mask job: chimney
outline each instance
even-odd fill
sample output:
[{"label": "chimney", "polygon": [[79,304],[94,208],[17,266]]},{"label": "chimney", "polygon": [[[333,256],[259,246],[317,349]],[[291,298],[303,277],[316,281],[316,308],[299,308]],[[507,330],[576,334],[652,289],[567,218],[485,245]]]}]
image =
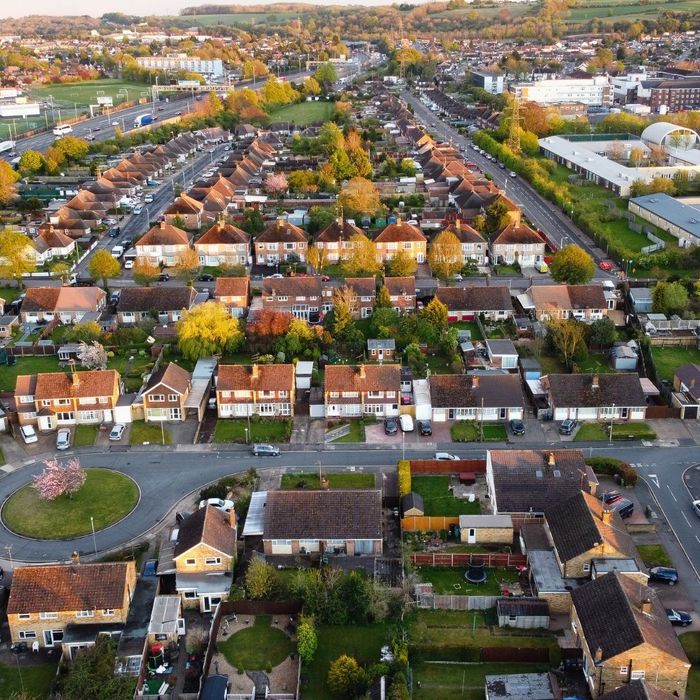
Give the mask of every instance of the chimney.
[{"label": "chimney", "polygon": [[650,598],[646,598],[641,601],[640,609],[642,613],[649,615],[652,613],[652,604]]},{"label": "chimney", "polygon": [[252,369],[252,378],[256,380],[259,379],[259,367],[257,364],[253,364]]},{"label": "chimney", "polygon": [[71,555],[71,563],[77,566],[80,562],[80,556],[78,552],[77,551],[73,551]]},{"label": "chimney", "polygon": [[229,512],[228,517],[230,527],[235,530],[237,526],[237,523],[235,507],[234,505]]},{"label": "chimney", "polygon": [[360,365],[359,372],[359,376],[362,380],[366,379],[366,373],[364,364],[362,365]]},{"label": "chimney", "polygon": [[458,217],[455,221],[455,228],[456,230],[460,230],[461,226],[461,221]]},{"label": "chimney", "polygon": [[602,510],[602,514],[601,518],[603,523],[610,524],[612,521],[614,510],[615,509],[605,508]]},{"label": "chimney", "polygon": [[79,374],[75,369],[75,365],[73,365],[72,372],[72,386],[76,388],[79,387],[80,383],[80,378]]},{"label": "chimney", "polygon": [[556,459],[554,453],[555,452],[549,452],[548,456],[547,461],[548,466],[552,467],[556,467]]},{"label": "chimney", "polygon": [[597,664],[601,662],[602,662],[603,654],[602,648],[599,645],[595,651],[594,658],[594,662]]},{"label": "chimney", "polygon": [[599,375],[598,373],[594,373],[592,378],[592,382],[591,387],[594,391],[599,389]]},{"label": "chimney", "polygon": [[478,389],[479,387],[479,376],[477,375],[473,375],[472,378],[472,390]]},{"label": "chimney", "polygon": [[160,222],[159,227],[160,225],[160,229],[164,229],[166,225],[166,223],[165,219],[162,219]]}]

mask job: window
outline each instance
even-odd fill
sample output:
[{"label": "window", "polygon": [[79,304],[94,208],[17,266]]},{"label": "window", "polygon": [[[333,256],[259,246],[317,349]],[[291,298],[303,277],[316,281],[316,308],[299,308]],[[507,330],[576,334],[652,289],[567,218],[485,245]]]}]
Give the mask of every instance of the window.
[{"label": "window", "polygon": [[57,619],[58,617],[58,613],[54,612],[41,612],[40,615],[40,619],[44,620],[53,619]]},{"label": "window", "polygon": [[19,638],[22,639],[36,639],[37,635],[35,631],[27,630],[25,631],[20,631],[19,634]]},{"label": "window", "polygon": [[29,613],[21,613],[17,616],[21,620],[27,620],[31,618],[31,614]]},{"label": "window", "polygon": [[102,614],[105,616],[114,616],[115,612],[114,609],[103,609]]},{"label": "window", "polygon": [[338,392],[329,392],[329,396],[332,398],[338,398],[340,395],[340,393]]},{"label": "window", "polygon": [[164,395],[158,394],[154,394],[149,396],[149,400],[155,402],[161,402],[165,400],[165,399]]},{"label": "window", "polygon": [[188,566],[193,566],[196,564],[196,560],[192,558],[190,559],[186,559],[185,564]]},{"label": "window", "polygon": [[621,666],[620,669],[620,675],[627,675],[628,671],[628,667],[626,666]]},{"label": "window", "polygon": [[75,417],[73,412],[71,411],[67,411],[69,412],[58,412],[56,415],[58,421],[73,421]]},{"label": "window", "polygon": [[586,572],[590,572],[590,563],[585,563],[583,566],[583,571]]},{"label": "window", "polygon": [[70,403],[70,399],[58,399],[54,402],[58,405],[69,405]]},{"label": "window", "polygon": [[90,610],[83,610],[81,611],[77,611],[76,613],[76,617],[81,618],[89,618],[94,616],[94,611]]},{"label": "window", "polygon": [[643,670],[633,670],[631,674],[631,680],[640,680],[645,678],[645,671]]},{"label": "window", "polygon": [[280,390],[278,393],[278,397],[281,398],[287,398],[288,396],[288,391],[284,390]]},{"label": "window", "polygon": [[177,402],[178,400],[178,395],[176,394],[169,394],[168,397],[168,401],[171,402]]},{"label": "window", "polygon": [[51,405],[51,400],[42,400],[41,403],[42,406],[47,407]]},{"label": "window", "polygon": [[198,595],[196,591],[185,591],[184,594],[184,598],[187,599],[195,599],[199,596]]},{"label": "window", "polygon": [[219,557],[207,557],[205,560],[205,564],[208,565],[217,565],[221,564],[221,558]]}]

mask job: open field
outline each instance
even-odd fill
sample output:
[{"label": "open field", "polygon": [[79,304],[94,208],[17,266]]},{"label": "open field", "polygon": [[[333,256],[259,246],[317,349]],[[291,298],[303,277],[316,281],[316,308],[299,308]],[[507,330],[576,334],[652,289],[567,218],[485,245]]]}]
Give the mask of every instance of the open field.
[{"label": "open field", "polygon": [[[250,25],[270,23],[292,19],[298,16],[299,12],[252,12],[248,13],[242,12],[227,14],[215,14],[187,15],[184,17],[194,25],[206,26],[219,25]],[[183,17],[178,17],[178,19],[183,19]]]},{"label": "open field", "polygon": [[127,100],[132,101],[144,96],[150,97],[150,93],[141,94],[149,90],[149,85],[118,80],[106,80],[87,81],[72,83],[45,85],[31,89],[32,97],[44,100],[52,96],[57,107],[70,109],[70,112],[63,112],[63,117],[72,117],[75,104],[79,111],[91,104],[96,104],[96,99],[98,95],[112,96],[114,105]]},{"label": "open field", "polygon": [[620,20],[634,21],[638,19],[655,19],[662,11],[681,12],[697,9],[697,3],[693,0],[680,0],[676,2],[658,2],[652,1],[647,4],[641,5],[637,2],[608,0],[610,1],[600,4],[587,4],[581,7],[572,8],[564,19],[566,23],[572,24],[584,22],[597,18],[607,22],[616,22]]},{"label": "open field", "polygon": [[270,115],[271,122],[283,122],[288,121],[300,126],[305,126],[309,124],[328,121],[330,118],[334,108],[334,103],[330,102],[321,101],[317,102],[303,102],[296,104],[286,106],[274,111]]},{"label": "open field", "polygon": [[476,7],[471,5],[466,8],[447,10],[430,15],[431,17],[440,18],[447,18],[458,21],[464,21],[471,18],[473,11],[477,14],[479,19],[489,19],[497,17],[501,11],[506,10],[509,17],[519,17],[528,14],[532,8],[526,3],[503,3],[488,7]]}]

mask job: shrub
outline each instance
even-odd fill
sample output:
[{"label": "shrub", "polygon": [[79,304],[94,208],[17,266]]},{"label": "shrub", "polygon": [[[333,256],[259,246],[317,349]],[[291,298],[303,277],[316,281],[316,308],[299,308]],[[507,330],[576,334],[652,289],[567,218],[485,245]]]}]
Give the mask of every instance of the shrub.
[{"label": "shrub", "polygon": [[411,479],[410,462],[407,460],[401,460],[398,464],[398,474],[399,496],[403,497],[411,492]]},{"label": "shrub", "polygon": [[627,463],[615,458],[609,457],[591,457],[586,459],[586,463],[593,468],[594,472],[611,476],[619,475],[624,479],[624,484],[632,487],[636,485],[638,476],[635,470]]}]

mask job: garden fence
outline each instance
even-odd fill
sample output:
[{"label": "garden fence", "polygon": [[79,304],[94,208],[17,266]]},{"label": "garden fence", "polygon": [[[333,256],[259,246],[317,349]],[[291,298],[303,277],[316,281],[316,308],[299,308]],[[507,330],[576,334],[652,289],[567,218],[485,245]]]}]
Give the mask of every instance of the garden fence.
[{"label": "garden fence", "polygon": [[486,469],[486,462],[483,458],[473,460],[410,460],[411,473],[415,475],[422,474],[457,474],[462,472],[485,473]]},{"label": "garden fence", "polygon": [[417,597],[418,607],[422,608],[466,611],[475,610],[486,610],[495,607],[497,602],[501,596],[478,596],[456,595],[440,595],[424,593],[420,593]]},{"label": "garden fence", "polygon": [[411,557],[412,563],[417,566],[425,566],[455,568],[465,567],[471,564],[483,564],[487,567],[513,568],[517,569],[527,566],[528,560],[526,555],[520,554],[498,553],[463,553],[429,552],[427,553],[414,553]]},{"label": "garden fence", "polygon": [[405,532],[422,531],[430,531],[447,530],[450,525],[459,525],[459,516],[406,516],[401,519],[401,530]]}]

